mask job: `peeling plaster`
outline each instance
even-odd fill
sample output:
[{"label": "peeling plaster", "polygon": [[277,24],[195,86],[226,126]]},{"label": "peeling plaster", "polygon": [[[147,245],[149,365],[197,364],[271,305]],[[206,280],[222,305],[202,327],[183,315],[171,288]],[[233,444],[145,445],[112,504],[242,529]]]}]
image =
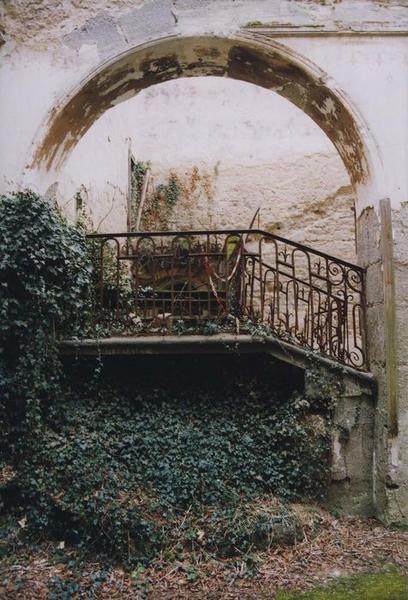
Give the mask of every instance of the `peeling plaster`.
[{"label": "peeling plaster", "polygon": [[94,43],[106,31],[123,12],[144,4],[146,0],[61,0],[57,1],[43,0],[5,0],[2,18],[6,39],[35,49],[48,49],[53,45],[60,43],[63,37],[74,45],[83,41],[90,44],[89,38],[94,37]]},{"label": "peeling plaster", "polygon": [[327,135],[337,149],[349,173],[352,183],[361,183],[368,177],[368,167],[358,128],[352,116],[334,93],[323,83],[321,78],[313,75],[282,51],[278,44],[259,44],[259,38],[248,35],[240,40],[214,37],[173,39],[157,42],[148,48],[138,49],[108,65],[95,75],[61,108],[52,111],[46,128],[48,132],[35,154],[32,167],[45,166],[48,170],[59,165],[97,118],[123,98],[127,99],[148,87],[175,78],[207,75],[228,77],[249,82],[274,91],[291,101],[313,119]]},{"label": "peeling plaster", "polygon": [[268,0],[171,0],[4,0],[1,8],[6,40],[37,49],[43,49],[60,44],[62,39],[74,46],[86,37],[82,34],[87,32],[95,44],[99,45],[103,56],[108,54],[100,42],[107,26],[114,25],[111,30],[114,37],[120,35],[125,44],[131,44],[158,33],[164,33],[193,31],[196,23],[201,20],[208,24],[209,31],[223,33],[231,32],[239,27],[251,26],[267,28],[273,32],[313,34],[321,34],[325,32],[371,33],[377,31],[385,33],[392,31],[404,33],[408,28],[408,7],[406,2],[394,0],[304,0],[272,2]]}]

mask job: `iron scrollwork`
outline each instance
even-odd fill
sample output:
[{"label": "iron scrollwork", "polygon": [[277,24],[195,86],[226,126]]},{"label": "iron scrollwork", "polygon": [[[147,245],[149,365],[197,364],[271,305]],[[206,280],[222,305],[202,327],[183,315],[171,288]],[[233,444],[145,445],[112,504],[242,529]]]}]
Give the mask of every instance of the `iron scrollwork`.
[{"label": "iron scrollwork", "polygon": [[195,321],[215,319],[228,314],[240,320],[264,325],[277,337],[360,370],[368,368],[365,344],[365,271],[360,267],[308,247],[262,231],[244,230],[121,233],[117,234],[95,234],[88,236],[90,244],[99,246],[99,273],[96,279],[98,290],[96,295],[99,314],[113,314],[125,323],[136,319],[145,322],[168,318]]}]

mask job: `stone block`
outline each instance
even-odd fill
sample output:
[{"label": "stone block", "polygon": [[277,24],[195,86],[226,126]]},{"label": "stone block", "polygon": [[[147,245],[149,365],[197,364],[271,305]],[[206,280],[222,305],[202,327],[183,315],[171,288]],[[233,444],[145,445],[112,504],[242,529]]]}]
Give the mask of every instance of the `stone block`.
[{"label": "stone block", "polygon": [[344,397],[339,399],[334,414],[334,428],[332,436],[332,483],[330,487],[328,501],[329,506],[344,514],[365,515],[373,515],[375,511],[373,496],[374,419],[374,401],[372,396],[363,395],[359,397],[348,398]]}]

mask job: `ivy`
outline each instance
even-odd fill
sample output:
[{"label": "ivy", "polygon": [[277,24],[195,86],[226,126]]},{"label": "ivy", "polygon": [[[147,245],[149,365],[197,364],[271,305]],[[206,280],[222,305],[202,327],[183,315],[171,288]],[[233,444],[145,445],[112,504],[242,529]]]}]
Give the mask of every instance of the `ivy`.
[{"label": "ivy", "polygon": [[149,162],[135,161],[132,157],[130,167],[130,179],[131,201],[130,227],[133,231],[136,221],[136,217],[143,187],[143,183],[146,173],[150,166]]},{"label": "ivy", "polygon": [[159,199],[163,198],[165,205],[169,208],[173,208],[177,203],[180,197],[181,193],[181,187],[177,175],[173,173],[171,173],[167,184],[160,184],[156,189],[156,203],[159,204]]},{"label": "ivy", "polygon": [[[156,186],[152,192],[147,197],[142,217],[142,222],[145,229],[148,229],[158,224],[160,220],[165,220],[161,224],[160,228],[167,228],[166,220],[172,210],[176,205],[181,196],[182,190],[179,179],[175,173],[170,173],[167,183],[163,183]],[[135,224],[143,187],[144,178],[150,166],[150,162],[134,161],[132,158],[130,176],[131,174],[131,213],[130,218],[131,230],[133,230]]]},{"label": "ivy", "polygon": [[[54,207],[30,191],[0,198],[0,380],[1,458],[13,475],[0,485],[1,503],[8,517],[2,533],[6,548],[14,546],[16,539],[57,540],[105,558],[131,565],[147,562],[160,553],[178,561],[185,550],[227,556],[267,547],[288,517],[284,502],[300,499],[318,499],[324,496],[328,479],[329,440],[328,433],[331,387],[322,385],[318,375],[308,377],[309,396],[304,395],[300,378],[256,357],[170,359],[127,363],[124,359],[108,364],[76,359],[63,369],[57,352],[56,333],[83,335],[84,323],[80,316],[87,315],[92,304],[91,281],[97,287],[99,262],[92,246],[87,246],[83,231],[68,224]],[[76,593],[75,581],[66,591],[57,578],[52,582],[56,595]],[[109,276],[113,253],[106,247],[104,258]],[[208,336],[216,331],[211,323],[204,324]],[[186,324],[180,322],[176,326],[182,334]],[[289,536],[297,535],[295,526]]]},{"label": "ivy", "polygon": [[87,254],[85,238],[81,231],[69,225],[55,208],[32,192],[28,191],[0,197],[0,415],[3,434],[1,443],[3,452],[12,453],[25,431],[28,438],[41,434],[42,418],[48,400],[58,394],[59,362],[55,344],[55,331],[73,330],[78,323],[78,316],[82,311],[91,269]]},{"label": "ivy", "polygon": [[[90,383],[95,364],[74,363],[68,372],[71,389],[64,401],[56,403],[53,420],[43,434],[42,441],[20,465],[14,485],[19,489],[12,503],[18,519],[26,518],[32,535],[50,536],[129,564],[148,560],[179,545],[181,549],[202,549],[223,556],[249,551],[251,547],[267,548],[279,525],[275,520],[284,510],[278,503],[271,512],[266,509],[271,498],[280,497],[282,501],[323,497],[327,482],[328,442],[326,429],[318,430],[309,415],[326,414],[322,404],[311,404],[300,393],[281,384],[278,369],[238,358],[223,366],[212,360],[187,361],[155,360],[154,368],[140,358],[137,364],[115,363],[103,367],[98,379]],[[176,383],[172,375],[176,367],[179,373]]]}]

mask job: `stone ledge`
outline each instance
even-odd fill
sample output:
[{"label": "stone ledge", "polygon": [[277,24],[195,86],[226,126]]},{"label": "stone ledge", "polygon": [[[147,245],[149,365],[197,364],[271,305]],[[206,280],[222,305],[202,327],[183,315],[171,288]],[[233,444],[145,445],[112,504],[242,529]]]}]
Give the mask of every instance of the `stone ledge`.
[{"label": "stone ledge", "polygon": [[305,370],[311,365],[312,361],[316,361],[322,366],[332,369],[337,369],[342,377],[366,386],[372,392],[376,385],[376,379],[372,373],[359,371],[351,367],[341,365],[330,359],[307,350],[269,336],[261,338],[249,335],[219,334],[210,336],[201,335],[120,337],[113,337],[97,339],[63,340],[59,342],[60,355],[95,356],[100,355],[109,356],[152,354],[156,355],[177,354],[224,354],[233,353],[244,354],[251,353],[268,354],[281,361]]}]

